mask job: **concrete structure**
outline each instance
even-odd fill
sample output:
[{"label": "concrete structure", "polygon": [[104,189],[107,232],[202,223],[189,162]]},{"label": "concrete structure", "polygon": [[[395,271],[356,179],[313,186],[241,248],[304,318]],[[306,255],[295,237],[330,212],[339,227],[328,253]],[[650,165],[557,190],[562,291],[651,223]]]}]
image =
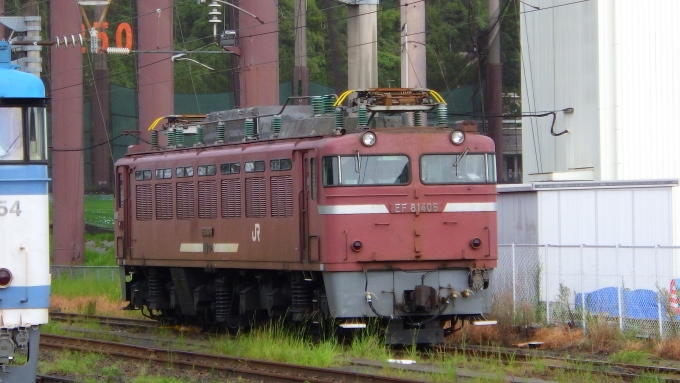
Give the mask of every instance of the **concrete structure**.
[{"label": "concrete structure", "polygon": [[[680,2],[669,0],[646,2],[603,0],[576,2],[565,0],[538,0],[521,4],[522,85],[522,112],[556,111],[555,122],[551,132],[552,117],[523,118],[523,182],[550,181],[591,181],[675,179],[680,176],[680,158],[676,153],[680,143],[680,121],[672,116],[680,98],[680,73],[677,69],[680,47],[677,37],[680,33],[675,17],[680,10]],[[638,200],[633,197],[610,208],[608,214],[619,212],[639,228],[646,226],[637,214],[635,201],[647,203],[649,209],[660,213],[668,208],[672,218],[669,222],[658,220],[654,227],[663,232],[660,222],[671,232],[661,238],[658,230],[650,231],[645,244],[676,244],[680,238],[680,188],[674,187],[670,191],[671,199],[649,196]],[[610,203],[607,196],[600,202]],[[610,238],[619,242],[626,238]],[[580,225],[584,221],[572,221]]]}]

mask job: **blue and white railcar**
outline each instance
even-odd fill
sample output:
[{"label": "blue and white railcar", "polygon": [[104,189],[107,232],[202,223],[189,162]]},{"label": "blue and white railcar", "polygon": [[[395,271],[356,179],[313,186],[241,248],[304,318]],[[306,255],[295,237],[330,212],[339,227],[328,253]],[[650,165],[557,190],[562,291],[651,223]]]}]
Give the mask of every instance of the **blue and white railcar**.
[{"label": "blue and white railcar", "polygon": [[[50,291],[48,189],[45,88],[40,78],[20,71],[10,61],[10,44],[0,40],[0,245],[0,353],[0,382],[35,382],[38,354],[40,325],[47,323]],[[14,356],[27,355],[27,360]]]}]

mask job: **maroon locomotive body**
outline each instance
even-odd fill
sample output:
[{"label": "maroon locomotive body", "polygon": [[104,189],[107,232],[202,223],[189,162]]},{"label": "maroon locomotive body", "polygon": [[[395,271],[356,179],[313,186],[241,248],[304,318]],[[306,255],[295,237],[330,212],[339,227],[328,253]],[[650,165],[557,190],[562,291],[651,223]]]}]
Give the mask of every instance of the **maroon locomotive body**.
[{"label": "maroon locomotive body", "polygon": [[[116,222],[117,254],[125,300],[130,301],[130,308],[142,308],[147,316],[168,321],[237,328],[251,323],[254,317],[276,317],[284,315],[294,321],[322,322],[331,319],[344,328],[364,327],[366,317],[378,317],[387,323],[387,343],[437,343],[462,320],[478,320],[491,309],[490,280],[497,261],[495,164],[493,140],[477,133],[476,124],[467,122],[450,127],[397,126],[365,129],[361,125],[349,133],[337,127],[325,135],[260,139],[252,135],[239,142],[207,144],[131,153],[116,163]],[[332,118],[320,115],[294,120],[317,129]],[[207,119],[205,125],[222,120],[219,113]],[[254,117],[262,128],[268,116]]]}]

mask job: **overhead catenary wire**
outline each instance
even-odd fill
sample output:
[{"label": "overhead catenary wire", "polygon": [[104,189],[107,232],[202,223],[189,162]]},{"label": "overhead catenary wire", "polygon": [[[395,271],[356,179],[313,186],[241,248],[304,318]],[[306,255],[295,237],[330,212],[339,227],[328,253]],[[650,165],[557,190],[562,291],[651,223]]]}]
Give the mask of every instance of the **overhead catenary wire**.
[{"label": "overhead catenary wire", "polygon": [[[196,74],[199,76],[203,76],[208,74],[212,75],[214,74],[234,72],[237,69],[231,68],[226,69],[216,70],[213,72]],[[124,74],[133,71],[140,69],[135,67],[134,69],[124,70],[109,76],[111,77]],[[379,42],[376,40],[368,42],[354,45],[349,47],[355,47],[368,44],[373,44]],[[341,20],[345,20],[351,17],[356,17],[366,15],[364,14],[360,14],[358,15],[334,19],[333,21]],[[255,64],[255,66],[261,65],[265,65],[278,62],[281,60],[274,60],[272,61]],[[506,16],[518,16],[524,13],[535,11],[526,11],[524,12],[519,12],[512,14],[506,14]],[[469,22],[457,24],[457,25],[451,27],[459,27],[476,22],[474,21],[469,21]],[[80,83],[78,84],[73,84],[57,89],[53,89],[53,91],[75,86],[83,85]],[[323,50],[318,51],[318,54],[325,54],[335,50],[331,49]],[[176,80],[171,78],[172,80],[158,81],[151,84],[157,84]],[[581,1],[577,1],[572,3],[564,4],[565,5],[580,3],[590,0],[583,0]],[[146,64],[148,65],[152,65],[165,60],[165,59]],[[392,8],[387,8],[376,11],[371,11],[370,13],[383,11]],[[410,35],[425,33],[429,31],[425,31],[412,33]],[[251,38],[262,34],[250,35]],[[541,10],[545,10],[550,9],[547,7],[545,8],[541,8]],[[70,69],[68,70],[73,70],[81,68]],[[180,80],[187,77],[181,77]],[[421,2],[425,0],[417,0]],[[291,30],[295,28],[287,28]],[[270,34],[274,32],[266,32]],[[194,40],[190,40],[189,42]]]}]

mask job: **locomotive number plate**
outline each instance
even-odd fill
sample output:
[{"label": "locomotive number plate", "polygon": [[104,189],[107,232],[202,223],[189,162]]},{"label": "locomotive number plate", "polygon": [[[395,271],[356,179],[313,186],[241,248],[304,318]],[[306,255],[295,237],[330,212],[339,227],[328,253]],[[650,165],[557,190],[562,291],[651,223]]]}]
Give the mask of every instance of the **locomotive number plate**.
[{"label": "locomotive number plate", "polygon": [[439,203],[397,203],[392,205],[391,213],[436,213],[440,212]]}]

